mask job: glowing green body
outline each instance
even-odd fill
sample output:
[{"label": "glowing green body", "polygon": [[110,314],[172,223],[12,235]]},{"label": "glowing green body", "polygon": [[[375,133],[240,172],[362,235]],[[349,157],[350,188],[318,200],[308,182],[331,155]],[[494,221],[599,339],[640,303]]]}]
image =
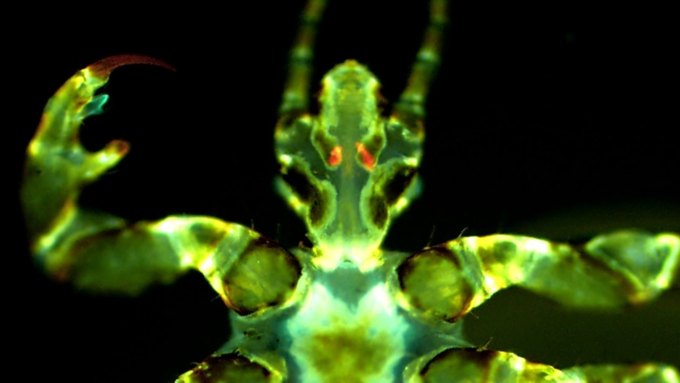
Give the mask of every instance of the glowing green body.
[{"label": "glowing green body", "polygon": [[650,301],[679,280],[680,236],[676,233],[617,232],[595,237],[581,249],[540,239],[509,235],[460,238],[410,254],[385,251],[380,246],[391,222],[418,193],[417,171],[422,153],[424,106],[427,90],[438,65],[440,40],[446,17],[446,0],[433,0],[425,39],[406,89],[388,117],[384,117],[379,106],[379,82],[367,68],[351,60],[337,66],[324,76],[318,116],[308,114],[309,73],[315,29],[325,5],[323,0],[310,0],[298,38],[291,53],[289,81],[285,90],[276,133],[276,153],[282,168],[278,189],[307,225],[313,248],[285,249],[244,226],[210,217],[171,216],[159,221],[130,224],[118,217],[81,209],[77,204],[80,190],[118,162],[127,152],[127,144],[117,141],[96,153],[87,152],[78,142],[78,130],[84,118],[100,112],[107,96],[95,94],[116,66],[131,63],[164,64],[141,56],[122,56],[103,60],[78,72],[61,87],[47,105],[38,132],[29,146],[22,198],[35,257],[49,274],[85,290],[137,294],[153,283],[169,283],[189,269],[199,270],[231,309],[232,337],[223,347],[192,370],[178,378],[178,382],[478,382],[617,382],[621,381],[678,382],[678,372],[672,367],[647,363],[633,366],[584,366],[561,370],[528,361],[511,353],[474,349],[461,337],[461,318],[500,289],[516,285],[549,297],[562,304],[579,308],[613,308]]}]

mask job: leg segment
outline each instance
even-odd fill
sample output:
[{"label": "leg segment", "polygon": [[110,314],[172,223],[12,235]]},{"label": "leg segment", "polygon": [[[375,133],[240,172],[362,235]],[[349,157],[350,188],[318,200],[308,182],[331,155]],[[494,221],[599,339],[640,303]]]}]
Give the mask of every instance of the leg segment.
[{"label": "leg segment", "polygon": [[589,382],[606,383],[617,383],[621,382],[634,383],[677,383],[680,378],[677,371],[669,366],[647,363],[630,366],[610,365],[587,366],[577,367],[560,370],[547,365],[530,362],[512,353],[486,350],[481,351],[473,349],[449,349],[439,354],[422,366],[419,375],[408,380],[409,383],[472,382],[514,383],[521,382],[585,383]]},{"label": "leg segment", "polygon": [[208,217],[192,216],[172,216],[156,222],[139,222],[131,225],[121,218],[109,214],[82,209],[77,204],[81,189],[119,162],[128,150],[127,142],[113,141],[99,152],[91,153],[84,149],[77,138],[79,129],[85,117],[101,112],[108,95],[95,95],[96,90],[106,83],[111,70],[126,63],[150,63],[166,66],[157,60],[139,56],[117,56],[96,63],[80,71],[67,81],[48,102],[37,132],[28,148],[26,169],[21,197],[34,256],[50,275],[57,279],[70,281],[80,288],[91,291],[137,294],[153,283],[168,283],[189,269],[196,269],[203,273],[230,308],[242,314],[251,313],[285,301],[292,292],[300,273],[300,268],[295,258],[283,249],[243,226]]},{"label": "leg segment", "polygon": [[[78,72],[63,85],[47,103],[37,131],[27,149],[27,160],[21,194],[22,203],[34,252],[38,256],[53,244],[62,233],[58,228],[65,222],[73,219],[76,214],[75,206],[81,189],[84,185],[92,182],[123,158],[128,150],[128,143],[115,139],[103,149],[95,153],[87,152],[79,142],[79,128],[84,119],[92,115],[100,114],[108,98],[106,94],[95,95],[96,90],[105,85],[111,72],[119,66],[129,64],[151,64],[169,67],[164,62],[143,56],[114,56],[100,61]],[[98,231],[119,226],[121,221],[114,217],[99,215],[95,216],[88,216],[99,226]]]},{"label": "leg segment", "polygon": [[277,372],[272,372],[264,367],[260,364],[240,355],[232,353],[233,354],[226,354],[214,355],[200,363],[193,369],[183,374],[177,379],[176,383],[198,383],[221,382],[238,382],[261,383],[279,383],[283,381],[282,375]]},{"label": "leg segment", "polygon": [[680,235],[671,232],[655,235],[640,232],[622,231],[596,237],[581,247],[555,243],[528,237],[505,235],[494,235],[483,237],[465,237],[426,249],[412,256],[398,268],[403,293],[410,305],[425,316],[452,321],[461,317],[487,299],[498,290],[514,285],[520,286],[551,298],[564,305],[585,308],[615,308],[649,301],[671,286],[678,275],[680,267]]}]

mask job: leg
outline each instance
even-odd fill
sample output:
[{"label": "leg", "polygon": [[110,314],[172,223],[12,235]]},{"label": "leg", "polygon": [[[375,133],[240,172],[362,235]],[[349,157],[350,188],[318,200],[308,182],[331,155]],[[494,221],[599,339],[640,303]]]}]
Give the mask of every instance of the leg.
[{"label": "leg", "polygon": [[580,248],[522,236],[494,235],[483,237],[465,237],[426,249],[412,256],[399,267],[399,276],[404,295],[413,308],[427,316],[447,320],[456,320],[487,299],[498,290],[514,285],[520,286],[551,298],[562,304],[575,307],[600,309],[613,308],[649,301],[671,286],[677,278],[680,267],[680,235],[672,233],[653,235],[640,232],[622,231],[596,237]]},{"label": "leg", "polygon": [[156,60],[139,56],[117,56],[96,63],[80,71],[66,82],[48,102],[37,132],[28,147],[26,168],[21,197],[34,256],[50,275],[57,279],[70,281],[80,288],[91,291],[137,294],[152,283],[168,283],[191,268],[201,271],[228,305],[239,313],[250,313],[285,300],[297,281],[300,271],[297,262],[289,253],[243,226],[208,217],[187,216],[169,217],[159,221],[129,224],[121,218],[80,208],[77,203],[81,189],[119,162],[127,151],[127,143],[115,140],[98,152],[92,154],[83,148],[78,139],[79,128],[86,117],[101,112],[108,95],[95,95],[96,90],[105,84],[111,71],[116,67],[128,63],[147,63],[165,65]]},{"label": "leg", "polygon": [[[39,263],[53,276],[60,279],[70,278],[73,260],[69,253],[77,250],[86,238],[93,238],[124,229],[127,225],[122,219],[103,213],[84,211],[76,206],[81,187],[92,182],[123,158],[128,150],[128,143],[118,140],[112,141],[103,149],[95,153],[86,152],[78,140],[79,128],[83,120],[91,115],[99,114],[108,98],[106,94],[95,95],[96,90],[106,83],[112,70],[121,65],[136,63],[148,63],[166,66],[159,61],[139,56],[116,56],[98,62],[78,72],[65,83],[48,102],[37,131],[27,149],[27,160],[21,194],[21,198],[30,237],[33,253]],[[128,293],[141,288],[131,282]],[[170,279],[168,274],[162,279]],[[154,247],[163,247],[160,243]]]},{"label": "leg", "polygon": [[442,352],[430,360],[420,361],[418,376],[412,377],[406,381],[413,383],[425,382],[429,383],[446,382],[495,382],[499,383],[534,382],[554,382],[585,383],[589,382],[608,383],[626,382],[631,383],[677,383],[680,378],[676,370],[668,366],[648,363],[631,366],[606,365],[577,367],[560,370],[544,364],[532,363],[512,353],[486,350],[482,351],[471,349],[450,349]]},{"label": "leg", "polygon": [[282,374],[276,370],[271,368],[265,369],[263,365],[244,356],[234,353],[228,354],[215,354],[200,363],[193,369],[181,375],[176,381],[176,383],[199,383],[222,382],[274,383],[278,383],[283,381]]}]

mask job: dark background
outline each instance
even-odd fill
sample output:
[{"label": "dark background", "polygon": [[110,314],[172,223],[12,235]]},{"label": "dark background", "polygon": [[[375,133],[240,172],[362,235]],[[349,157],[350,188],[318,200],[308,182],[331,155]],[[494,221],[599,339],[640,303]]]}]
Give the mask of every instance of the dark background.
[{"label": "dark background", "polygon": [[[465,228],[468,235],[511,232],[575,240],[612,228],[633,226],[680,231],[680,188],[678,184],[678,118],[669,97],[672,71],[668,70],[665,11],[646,4],[633,6],[567,1],[453,1],[442,66],[430,99],[425,156],[421,173],[425,184],[423,196],[396,222],[386,244],[388,248],[412,251],[454,238]],[[160,58],[177,67],[177,73],[149,67],[129,67],[116,71],[105,91],[112,96],[104,115],[89,119],[81,134],[87,148],[98,149],[111,138],[124,138],[133,144],[127,159],[84,194],[83,203],[133,219],[159,219],[170,213],[207,214],[248,225],[290,247],[304,237],[304,228],[275,194],[271,183],[277,168],[272,149],[272,134],[285,73],[286,55],[294,35],[302,1],[208,6],[170,7],[147,10],[117,4],[99,8],[25,10],[12,15],[24,26],[5,32],[5,91],[10,100],[4,132],[9,138],[9,193],[17,194],[23,153],[49,96],[76,70],[112,54],[139,53]],[[156,287],[138,299],[88,296],[47,280],[31,264],[16,197],[9,200],[10,250],[4,271],[7,329],[21,340],[8,350],[16,357],[9,361],[29,381],[65,378],[75,381],[169,381],[220,346],[227,339],[227,310],[199,275],[190,274],[171,287]],[[621,314],[573,313],[532,295],[511,289],[471,314],[467,323],[471,339],[490,348],[514,351],[531,359],[560,366],[599,362],[665,361],[680,366],[680,293],[671,291],[654,304]],[[381,79],[385,98],[393,101],[403,87],[427,17],[425,2],[339,1],[330,5],[318,37],[316,85],[322,73],[349,57],[365,64]],[[38,12],[52,21],[38,22]]]}]

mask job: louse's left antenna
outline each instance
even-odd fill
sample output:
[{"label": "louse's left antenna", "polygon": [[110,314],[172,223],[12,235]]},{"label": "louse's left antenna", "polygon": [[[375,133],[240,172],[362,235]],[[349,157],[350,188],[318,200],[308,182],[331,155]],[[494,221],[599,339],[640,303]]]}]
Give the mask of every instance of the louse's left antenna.
[{"label": "louse's left antenna", "polygon": [[308,111],[310,82],[312,70],[313,51],[317,33],[317,27],[323,14],[327,1],[325,0],[309,0],[306,5],[301,17],[300,25],[295,42],[289,54],[288,63],[288,74],[279,111],[279,116],[283,117],[300,114]]}]

